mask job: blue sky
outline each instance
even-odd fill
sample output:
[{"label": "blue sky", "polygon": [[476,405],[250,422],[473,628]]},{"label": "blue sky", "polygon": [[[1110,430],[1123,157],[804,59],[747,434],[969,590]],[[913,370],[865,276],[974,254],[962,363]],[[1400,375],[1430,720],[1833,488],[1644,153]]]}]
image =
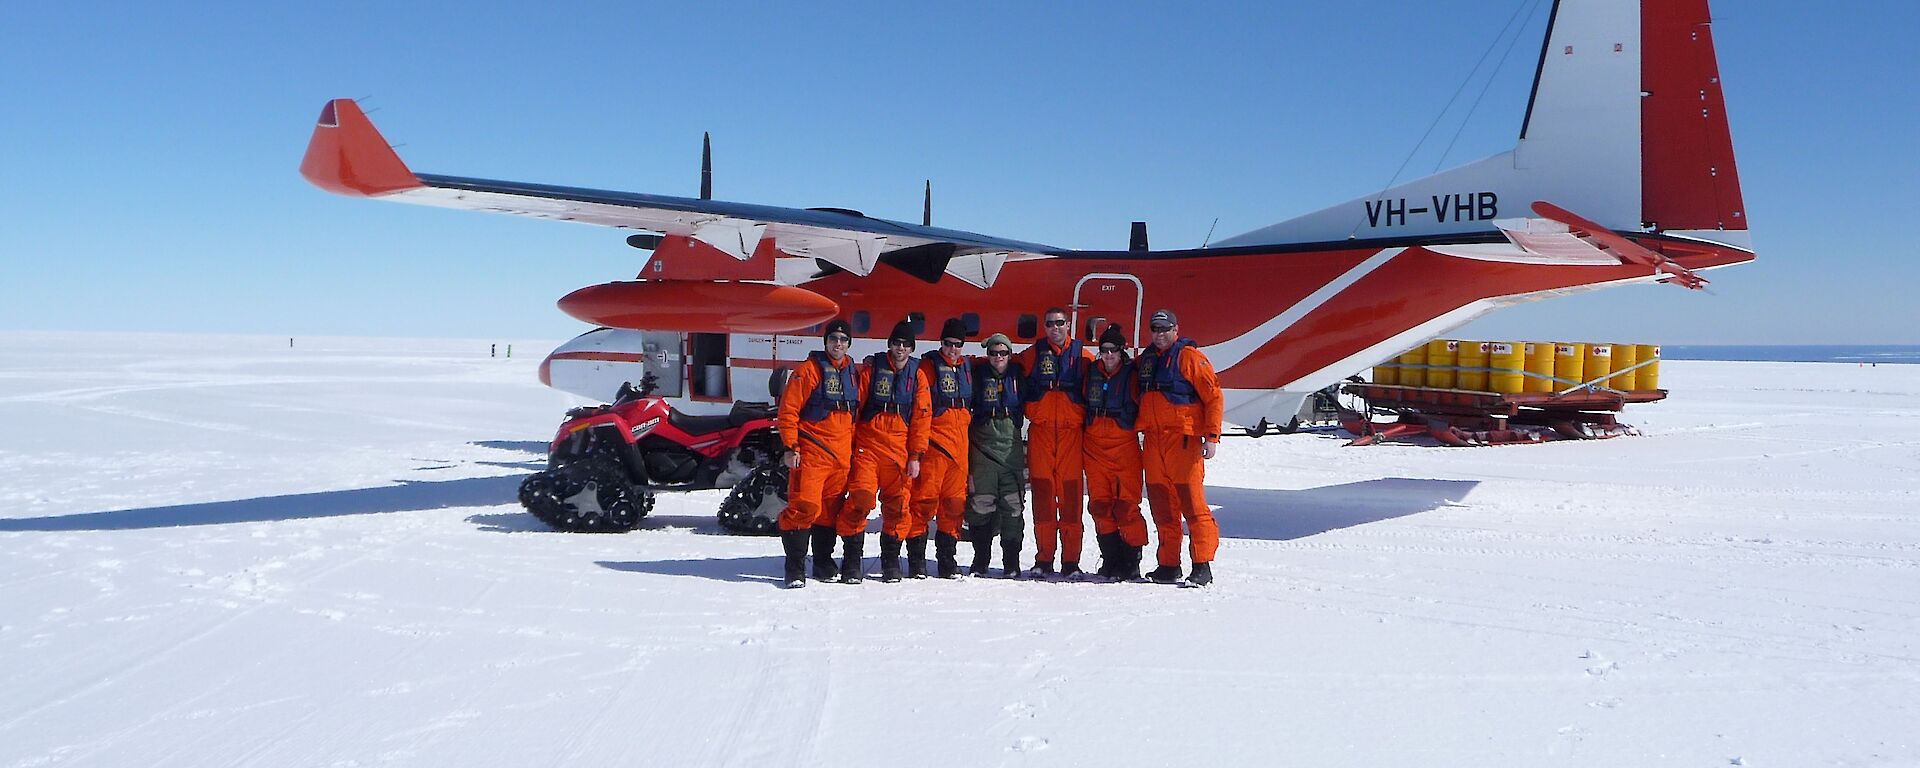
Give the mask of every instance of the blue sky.
[{"label": "blue sky", "polygon": [[[933,179],[937,225],[1069,247],[1124,248],[1129,220],[1148,220],[1156,247],[1198,246],[1217,216],[1217,240],[1383,187],[1517,7],[1537,3],[1526,30],[1470,117],[1456,104],[1402,178],[1509,149],[1517,132],[1548,0],[1435,0],[1428,2],[1132,5],[1100,3],[726,5],[413,3],[206,5],[11,4],[1,15],[0,76],[8,101],[0,127],[0,329],[562,338],[585,329],[553,306],[571,288],[631,276],[643,259],[614,230],[341,198],[307,186],[295,171],[315,117],[329,97],[356,97],[416,171],[683,195],[696,193],[700,133],[714,132],[717,198],[779,205],[851,207],[882,218],[917,219],[922,180]],[[1909,38],[1920,18],[1911,3],[1720,2],[1714,28],[1758,262],[1712,273],[1711,296],[1663,286],[1625,288],[1505,310],[1463,332],[1498,338],[1586,338],[1681,343],[1920,343],[1919,252],[1907,224],[1917,199],[1920,54]]]}]

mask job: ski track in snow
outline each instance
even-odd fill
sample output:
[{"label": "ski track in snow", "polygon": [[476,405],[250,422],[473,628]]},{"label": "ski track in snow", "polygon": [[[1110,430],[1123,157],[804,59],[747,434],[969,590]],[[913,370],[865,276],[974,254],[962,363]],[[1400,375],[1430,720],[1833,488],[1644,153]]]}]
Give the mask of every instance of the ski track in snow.
[{"label": "ski track in snow", "polygon": [[1233,764],[1920,765],[1920,648],[1920,367],[1667,361],[1662,377],[1673,399],[1625,411],[1643,437],[1466,450],[1402,444],[1349,449],[1328,434],[1229,440],[1207,477],[1224,536],[1213,587],[930,580],[779,590],[777,541],[721,535],[711,519],[718,491],[665,497],[639,532],[602,537],[548,533],[513,503],[518,479],[541,465],[546,437],[573,400],[534,381],[538,358],[488,359],[485,342],[416,340],[242,338],[3,333],[0,337],[0,766],[561,765],[757,766],[894,763],[966,766]]}]

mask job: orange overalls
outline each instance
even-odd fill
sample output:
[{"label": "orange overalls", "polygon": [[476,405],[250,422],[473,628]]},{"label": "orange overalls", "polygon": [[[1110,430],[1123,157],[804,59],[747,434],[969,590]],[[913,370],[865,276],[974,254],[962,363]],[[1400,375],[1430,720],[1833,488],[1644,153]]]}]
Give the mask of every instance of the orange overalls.
[{"label": "orange overalls", "polygon": [[[911,358],[896,370],[884,352],[869,357],[858,371],[856,384],[862,394],[862,406],[854,433],[852,465],[848,485],[848,501],[835,525],[842,537],[864,533],[868,517],[878,502],[882,512],[881,533],[903,540],[910,523],[908,511],[912,485],[905,469],[910,458],[919,458],[927,451],[930,415],[928,388],[915,360]],[[900,402],[906,395],[900,389],[911,386],[911,405]]]},{"label": "orange overalls", "polygon": [[1138,403],[1138,380],[1132,363],[1123,363],[1109,373],[1099,361],[1089,368],[1085,387],[1087,418],[1083,450],[1089,513],[1099,536],[1118,533],[1127,546],[1138,547],[1147,544],[1148,530],[1140,509],[1142,498],[1142,453],[1137,425]]},{"label": "orange overalls", "polygon": [[1044,337],[1015,358],[1026,373],[1021,388],[1028,429],[1027,463],[1033,502],[1033,516],[1037,545],[1036,564],[1051,564],[1057,547],[1063,561],[1077,563],[1081,554],[1084,525],[1082,520],[1084,407],[1079,403],[1081,380],[1093,362],[1093,353],[1074,339],[1064,348],[1056,348]]},{"label": "orange overalls", "polygon": [[795,370],[780,400],[778,415],[778,434],[788,449],[799,453],[800,466],[789,472],[788,504],[779,517],[778,526],[782,531],[805,530],[816,524],[831,525],[842,512],[853,450],[855,418],[861,396],[851,372],[852,360],[846,357],[835,363],[822,352],[812,352],[806,363]]},{"label": "orange overalls", "polygon": [[1150,346],[1136,361],[1141,389],[1138,426],[1144,435],[1143,460],[1148,501],[1159,540],[1156,559],[1161,566],[1179,567],[1183,518],[1191,538],[1191,558],[1194,563],[1211,563],[1218,546],[1218,527],[1204,499],[1204,463],[1199,449],[1202,441],[1218,443],[1223,417],[1223,398],[1212,364],[1190,339],[1182,338],[1163,355]]},{"label": "orange overalls", "polygon": [[930,422],[929,445],[913,488],[911,522],[905,538],[910,539],[927,535],[929,524],[937,518],[938,531],[956,539],[960,536],[967,496],[971,385],[970,360],[957,354],[947,357],[944,348],[924,355],[920,364],[922,380],[926,385],[933,411]]}]

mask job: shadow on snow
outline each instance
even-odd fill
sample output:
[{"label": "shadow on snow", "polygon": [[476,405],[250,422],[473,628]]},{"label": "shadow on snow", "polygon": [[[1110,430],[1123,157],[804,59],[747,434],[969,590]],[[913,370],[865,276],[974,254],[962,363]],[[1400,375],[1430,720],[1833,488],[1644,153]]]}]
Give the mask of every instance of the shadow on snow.
[{"label": "shadow on snow", "polygon": [[295,520],[425,510],[456,507],[478,507],[517,504],[518,488],[526,474],[441,481],[403,481],[390,486],[263,497],[228,501],[128,509],[35,518],[0,519],[0,531],[106,531]]},{"label": "shadow on snow", "polygon": [[1223,538],[1290,540],[1304,538],[1330,531],[1417,514],[1460,503],[1476,485],[1478,481],[1395,478],[1380,479],[1299,490],[1255,489],[1210,485],[1206,490],[1208,502],[1218,508],[1213,511]]},{"label": "shadow on snow", "polygon": [[[1478,482],[1456,480],[1387,478],[1301,490],[1255,489],[1221,486],[1208,486],[1207,495],[1224,538],[1283,540],[1299,539],[1339,529],[1414,515],[1462,502]],[[761,557],[703,558],[649,561],[598,561],[599,565],[616,571],[702,578],[778,586],[783,559],[779,554]],[[769,538],[768,550],[777,552],[777,545]],[[870,561],[876,552],[870,547],[867,554]]]},{"label": "shadow on snow", "polygon": [[684,576],[732,582],[765,584],[780,587],[784,556],[775,555],[762,557],[706,558],[647,561],[597,561],[596,565],[617,571],[675,576]]},{"label": "shadow on snow", "polygon": [[[34,518],[0,519],[0,532],[17,531],[56,532],[126,530],[308,519],[464,507],[484,507],[518,503],[518,487],[535,464],[544,465],[549,443],[540,441],[490,440],[470,443],[476,446],[537,455],[517,461],[476,461],[472,464],[519,470],[520,474],[441,481],[400,481],[394,485],[370,488],[317,492],[215,502],[116,510]],[[548,529],[529,514],[481,515],[473,519],[493,525],[489,530],[540,531]],[[457,464],[422,467],[426,470],[451,468]]]}]

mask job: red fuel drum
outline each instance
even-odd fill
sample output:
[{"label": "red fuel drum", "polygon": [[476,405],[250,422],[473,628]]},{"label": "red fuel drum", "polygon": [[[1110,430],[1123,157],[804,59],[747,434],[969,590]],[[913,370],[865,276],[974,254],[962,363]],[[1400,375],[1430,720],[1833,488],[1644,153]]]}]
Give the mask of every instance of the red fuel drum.
[{"label": "red fuel drum", "polygon": [[670,280],[613,282],[581,288],[561,298],[557,304],[563,312],[582,321],[613,328],[699,332],[774,333],[797,330],[829,320],[840,312],[836,302],[811,291],[795,287],[753,283]]}]

